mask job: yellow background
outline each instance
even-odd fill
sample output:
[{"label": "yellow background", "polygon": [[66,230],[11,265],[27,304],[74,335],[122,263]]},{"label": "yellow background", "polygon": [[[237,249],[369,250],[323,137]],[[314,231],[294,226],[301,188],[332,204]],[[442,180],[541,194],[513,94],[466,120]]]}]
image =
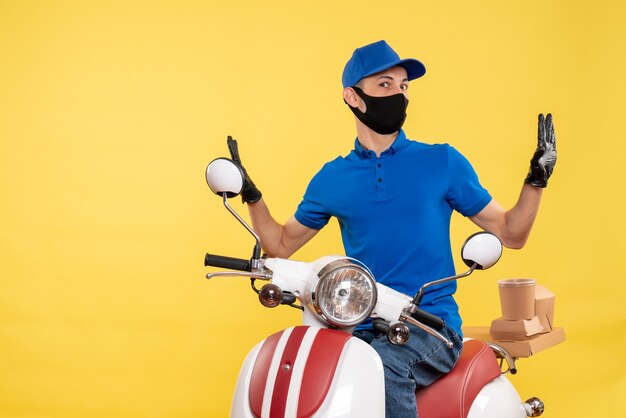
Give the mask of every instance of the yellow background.
[{"label": "yellow background", "polygon": [[[406,130],[411,139],[451,143],[468,157],[485,185],[506,208],[514,204],[535,145],[537,112],[554,113],[560,157],[529,243],[522,251],[507,250],[498,266],[461,283],[458,296],[466,324],[487,325],[499,312],[496,280],[508,277],[533,277],[557,295],[556,324],[566,328],[567,342],[519,363],[520,372],[512,378],[522,397],[539,396],[546,402],[546,417],[626,417],[624,258],[625,75],[625,8],[622,2],[528,1],[389,2],[347,1],[288,2],[272,1],[75,1],[0,1],[0,416],[11,418],[58,417],[226,417],[239,365],[248,350],[268,333],[299,321],[297,312],[284,308],[271,311],[259,307],[246,279],[205,280],[204,251],[248,258],[253,243],[205,186],[204,168],[213,157],[226,155],[225,135],[237,137],[245,164],[279,221],[291,216],[309,180],[325,161],[349,152],[354,138],[354,119],[341,100],[340,72],[355,47],[384,38],[403,56],[420,58],[428,68],[426,77],[412,83]],[[342,250],[334,222],[294,257],[305,261]],[[454,247],[477,228],[460,216],[453,217]],[[248,216],[238,199],[232,205]]]}]

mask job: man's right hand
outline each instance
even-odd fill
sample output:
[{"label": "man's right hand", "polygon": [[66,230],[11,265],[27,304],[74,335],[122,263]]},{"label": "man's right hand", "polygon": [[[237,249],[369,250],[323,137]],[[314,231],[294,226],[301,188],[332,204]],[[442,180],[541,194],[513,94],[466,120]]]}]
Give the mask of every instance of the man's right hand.
[{"label": "man's right hand", "polygon": [[240,158],[238,148],[237,141],[230,136],[227,136],[227,143],[231,158],[241,169],[244,174],[244,181],[241,193],[240,194],[244,203],[253,203],[257,202],[262,198],[262,194],[250,178],[247,172],[243,166]]}]

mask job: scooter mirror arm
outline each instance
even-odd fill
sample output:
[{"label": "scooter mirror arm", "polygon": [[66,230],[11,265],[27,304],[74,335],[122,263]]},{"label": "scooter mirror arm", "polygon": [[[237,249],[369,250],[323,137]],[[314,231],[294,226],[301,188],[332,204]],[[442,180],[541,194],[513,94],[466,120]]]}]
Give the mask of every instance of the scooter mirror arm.
[{"label": "scooter mirror arm", "polygon": [[473,273],[478,266],[478,264],[474,263],[469,270],[461,274],[440,279],[424,284],[417,293],[413,299],[412,303],[419,306],[424,295],[426,289],[432,286],[437,285],[455,280],[466,277]]},{"label": "scooter mirror arm", "polygon": [[402,315],[400,318],[401,321],[404,321],[414,325],[435,337],[445,343],[448,348],[453,349],[453,343],[437,331],[426,325],[420,322],[409,316]]},{"label": "scooter mirror arm", "polygon": [[253,236],[255,240],[255,244],[251,260],[251,266],[253,270],[259,269],[260,265],[259,261],[261,257],[261,251],[260,238],[250,226],[232,209],[228,203],[228,198],[227,193],[223,193],[223,203],[226,208],[246,229]]}]

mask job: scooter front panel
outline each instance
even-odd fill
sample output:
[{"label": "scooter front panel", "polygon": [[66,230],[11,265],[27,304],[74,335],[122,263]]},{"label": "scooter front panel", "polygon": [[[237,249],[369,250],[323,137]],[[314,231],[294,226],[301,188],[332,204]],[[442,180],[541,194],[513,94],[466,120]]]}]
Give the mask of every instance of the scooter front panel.
[{"label": "scooter front panel", "polygon": [[382,363],[379,356],[371,346],[358,338],[352,337],[346,343],[337,366],[335,375],[327,396],[323,403],[312,418],[383,418],[385,414],[385,403],[384,372]]},{"label": "scooter front panel", "polygon": [[384,383],[382,365],[375,351],[367,344],[342,331],[300,326],[287,329],[275,334],[256,346],[248,356],[241,370],[231,411],[231,417],[260,418],[270,418],[291,417],[295,418],[336,417],[361,417],[371,415],[373,410],[382,411],[372,416],[384,416]]},{"label": "scooter front panel", "polygon": [[341,331],[336,331],[324,329],[318,332],[307,359],[299,390],[299,394],[297,408],[297,417],[308,417],[313,415],[319,408],[326,398],[336,373],[336,370],[347,341],[351,338],[351,335]]}]

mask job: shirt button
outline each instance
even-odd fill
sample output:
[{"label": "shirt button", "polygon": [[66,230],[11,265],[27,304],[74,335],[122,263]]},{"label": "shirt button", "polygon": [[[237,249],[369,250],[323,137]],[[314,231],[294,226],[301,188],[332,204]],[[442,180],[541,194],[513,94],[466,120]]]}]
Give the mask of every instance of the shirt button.
[{"label": "shirt button", "polygon": [[378,178],[378,181],[379,183],[382,182],[382,178]]},{"label": "shirt button", "polygon": [[380,162],[379,164],[378,162],[377,167],[379,167],[380,169],[381,165]]}]

